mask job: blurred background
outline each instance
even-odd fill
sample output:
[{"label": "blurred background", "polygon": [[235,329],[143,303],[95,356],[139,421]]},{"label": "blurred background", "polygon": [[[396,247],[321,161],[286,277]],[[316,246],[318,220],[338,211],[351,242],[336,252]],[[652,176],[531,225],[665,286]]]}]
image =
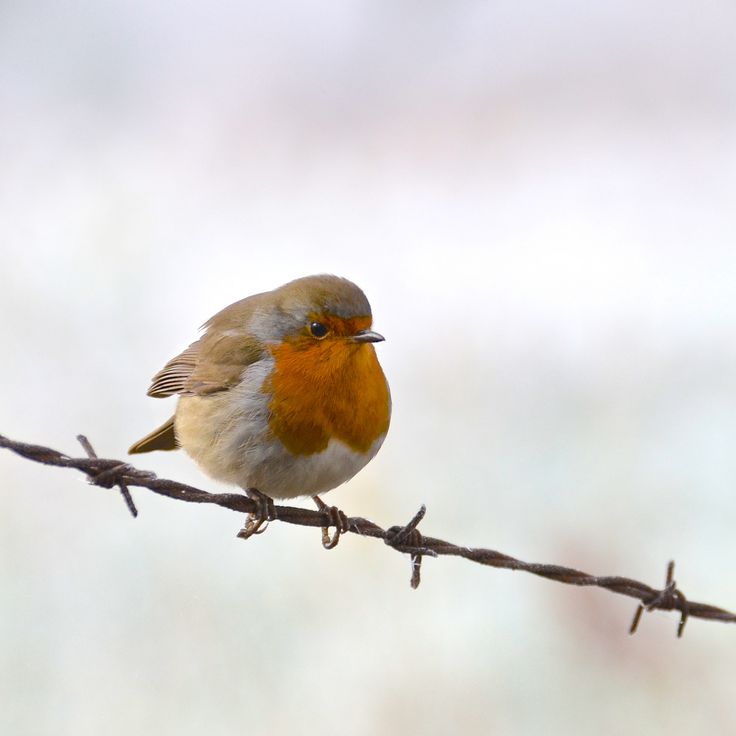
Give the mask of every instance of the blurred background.
[{"label": "blurred background", "polygon": [[[426,502],[425,532],[463,544],[492,547],[528,560],[572,565],[595,574],[623,574],[660,586],[670,557],[687,596],[736,610],[734,524],[736,520],[736,251],[734,236],[736,172],[736,9],[731,2],[400,2],[345,0],[340,3],[13,2],[0,5],[0,434],[79,455],[75,434],[86,433],[101,456],[124,458],[128,446],[170,415],[174,404],[145,397],[150,376],[197,336],[196,326],[236,299],[309,273],[332,272],[351,278],[366,291],[385,342],[377,347],[395,398],[392,431],[375,461],[327,500],[385,526],[405,522]],[[189,506],[137,490],[138,520],[131,520],[117,492],[87,486],[82,475],[34,464],[0,452],[0,729],[6,734],[331,734],[735,733],[733,676],[736,632],[727,625],[691,620],[679,642],[673,613],[647,614],[634,638],[626,633],[636,603],[603,591],[578,589],[453,559],[426,560],[420,589],[409,590],[409,562],[379,543],[349,536],[331,554],[320,548],[319,531],[275,525],[247,543],[234,537],[243,520],[227,510]],[[221,491],[181,452],[136,457],[136,466],[208,489]]]}]

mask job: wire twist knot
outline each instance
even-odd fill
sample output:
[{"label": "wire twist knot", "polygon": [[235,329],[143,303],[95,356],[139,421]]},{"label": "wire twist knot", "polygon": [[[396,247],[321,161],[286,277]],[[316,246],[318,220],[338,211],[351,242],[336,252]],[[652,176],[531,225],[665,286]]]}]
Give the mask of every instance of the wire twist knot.
[{"label": "wire twist knot", "polygon": [[681,614],[677,632],[678,639],[682,636],[689,614],[689,606],[686,596],[677,587],[674,578],[674,561],[669,561],[667,569],[665,587],[643,600],[637,608],[629,630],[631,635],[635,633],[644,610],[651,611],[656,610],[679,610]]},{"label": "wire twist knot", "polygon": [[430,548],[423,545],[423,538],[417,527],[426,514],[426,506],[422,505],[410,522],[404,526],[392,526],[386,531],[384,542],[398,551],[411,554],[412,574],[410,582],[412,588],[416,589],[420,582],[422,557],[426,555],[437,557],[437,552]]},{"label": "wire twist knot", "polygon": [[[107,461],[97,463],[92,467],[88,467],[85,472],[90,483],[101,487],[108,488],[118,487],[129,511],[135,519],[138,513],[125,480],[122,476],[129,471],[135,475],[139,475],[139,471],[126,463],[119,463]],[[86,436],[79,434],[77,438],[90,460],[95,461],[100,460]]]}]

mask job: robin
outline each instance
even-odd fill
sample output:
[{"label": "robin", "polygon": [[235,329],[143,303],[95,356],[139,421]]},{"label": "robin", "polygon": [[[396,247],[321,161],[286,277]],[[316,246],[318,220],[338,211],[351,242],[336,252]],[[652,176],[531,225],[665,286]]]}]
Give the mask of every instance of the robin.
[{"label": "robin", "polygon": [[299,278],[269,292],[252,295],[228,306],[205,323],[203,336],[174,358],[155,375],[147,393],[155,398],[179,395],[175,416],[129,448],[130,454],[183,448],[212,478],[241,486],[257,505],[239,536],[246,538],[266,528],[262,524],[276,517],[272,499],[286,499],[311,495],[320,510],[327,511],[336,530],[331,539],[323,528],[323,545],[334,548],[348,521],[342,512],[323,503],[318,496],[349,480],[376,455],[388,431],[391,411],[390,391],[372,344],[385,339],[373,330],[370,304],[360,288],[348,280],[328,274]]}]

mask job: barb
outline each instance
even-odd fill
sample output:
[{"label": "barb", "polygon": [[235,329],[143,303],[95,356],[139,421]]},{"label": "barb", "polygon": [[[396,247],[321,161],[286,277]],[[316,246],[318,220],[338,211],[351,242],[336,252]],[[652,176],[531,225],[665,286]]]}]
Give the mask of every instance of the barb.
[{"label": "barb", "polygon": [[649,611],[659,608],[667,610],[678,608],[681,613],[676,636],[681,639],[687,619],[690,614],[690,604],[682,593],[676,586],[674,579],[674,561],[670,561],[667,567],[665,587],[647,602],[640,603],[636,610],[629,630],[629,634],[635,634],[642,615],[645,610]]},{"label": "barb", "polygon": [[417,527],[426,514],[426,506],[422,505],[419,510],[405,527],[395,526],[388,529],[384,539],[386,544],[401,552],[409,553],[411,557],[412,573],[410,584],[414,590],[420,585],[421,564],[423,555],[437,557],[438,553],[432,549],[423,545],[423,538]]},{"label": "barb", "polygon": [[[138,512],[125,481],[121,478],[118,478],[112,483],[118,487],[129,511],[134,518],[138,516]],[[88,475],[89,481],[94,484],[100,485],[104,487],[113,487],[106,485],[108,478],[112,479],[114,474],[118,469],[122,469],[128,467],[124,464],[119,465],[94,475]],[[79,434],[77,438],[89,458],[98,460],[98,456],[86,436]]]},{"label": "barb", "polygon": [[[438,538],[423,536],[417,529],[427,509],[423,506],[408,524],[385,529],[362,517],[348,517],[345,531],[384,540],[387,545],[410,556],[412,565],[411,587],[418,587],[422,556],[454,556],[492,567],[526,572],[558,582],[572,585],[602,588],[614,593],[636,599],[640,602],[630,628],[631,633],[636,632],[643,610],[676,610],[681,614],[676,635],[681,636],[688,617],[732,623],[736,623],[736,614],[712,605],[688,601],[674,582],[674,562],[669,562],[665,588],[656,589],[633,579],[617,576],[596,576],[571,568],[556,565],[526,562],[491,549],[462,547]],[[47,447],[14,441],[0,435],[0,446],[32,461],[54,466],[74,468],[86,474],[91,484],[107,488],[119,487],[132,514],[135,508],[127,488],[142,487],[167,497],[192,503],[210,503],[241,513],[257,513],[257,502],[242,493],[215,494],[175,481],[157,478],[152,472],[140,470],[119,460],[98,458],[86,438],[79,438],[89,457],[74,458]],[[296,525],[324,528],[334,524],[330,510],[317,510],[277,505],[275,509],[275,520]]]}]

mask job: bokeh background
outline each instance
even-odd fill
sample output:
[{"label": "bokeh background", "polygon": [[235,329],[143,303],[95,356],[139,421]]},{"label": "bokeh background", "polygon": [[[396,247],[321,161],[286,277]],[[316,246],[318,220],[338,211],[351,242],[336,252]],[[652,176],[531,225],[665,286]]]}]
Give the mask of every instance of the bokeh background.
[{"label": "bokeh background", "polygon": [[[0,6],[0,433],[81,455],[74,435],[87,433],[101,456],[124,458],[127,446],[168,416],[173,406],[144,396],[150,376],[196,336],[196,326],[229,302],[309,273],[333,272],[358,281],[372,301],[376,328],[389,338],[378,347],[396,404],[390,436],[375,462],[328,500],[386,526],[407,521],[423,501],[429,506],[424,532],[533,559],[662,583],[667,559],[677,559],[677,579],[689,597],[736,609],[734,525],[736,521],[736,244],[736,6],[727,1],[582,2],[389,2],[384,0],[298,3],[9,1]],[[318,531],[272,525],[267,534],[244,543],[234,537],[242,520],[226,510],[195,507],[136,491],[140,517],[133,522],[116,492],[92,488],[76,473],[37,466],[4,451],[0,455],[0,728],[4,734],[408,734],[734,733],[734,629],[693,619],[678,642],[673,614],[647,615],[636,637],[627,636],[633,601],[450,559],[426,560],[421,589],[410,591],[408,561],[374,541],[346,537],[334,553],[321,550]],[[135,461],[163,476],[218,490],[184,454],[154,454]]]}]

